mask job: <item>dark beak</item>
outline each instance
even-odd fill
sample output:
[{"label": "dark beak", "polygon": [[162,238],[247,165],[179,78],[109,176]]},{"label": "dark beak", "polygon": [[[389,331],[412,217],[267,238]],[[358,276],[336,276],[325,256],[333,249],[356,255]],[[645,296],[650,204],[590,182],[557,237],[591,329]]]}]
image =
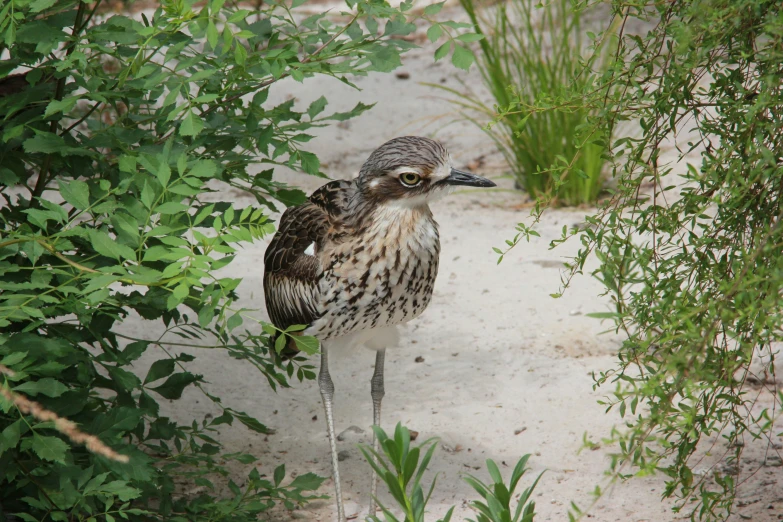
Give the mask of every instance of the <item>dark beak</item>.
[{"label": "dark beak", "polygon": [[474,174],[462,171],[456,169],[452,169],[449,176],[442,181],[445,183],[451,185],[461,185],[477,187],[494,187],[497,185],[490,180]]}]

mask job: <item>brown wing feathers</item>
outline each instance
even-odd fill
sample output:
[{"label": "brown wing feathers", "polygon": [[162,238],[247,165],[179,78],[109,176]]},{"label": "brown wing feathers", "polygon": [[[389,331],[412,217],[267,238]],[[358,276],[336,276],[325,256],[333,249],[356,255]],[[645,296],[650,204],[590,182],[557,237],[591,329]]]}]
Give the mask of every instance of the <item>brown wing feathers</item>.
[{"label": "brown wing feathers", "polygon": [[286,210],[281,218],[277,232],[266,251],[264,260],[265,264],[264,287],[267,309],[273,324],[282,329],[295,324],[308,325],[321,316],[317,309],[318,285],[323,270],[315,255],[308,255],[308,248],[312,248],[311,254],[320,251],[333,220],[338,216],[351,183],[344,181],[333,181],[319,188],[306,203]]},{"label": "brown wing feathers", "polygon": [[316,309],[318,281],[320,277],[321,269],[315,256],[308,255],[304,252],[325,235],[328,225],[326,213],[319,207],[310,202],[300,206],[287,209],[281,218],[279,229],[266,251],[264,284],[266,302],[271,321],[276,326],[283,329],[295,324],[307,325],[319,317]]}]

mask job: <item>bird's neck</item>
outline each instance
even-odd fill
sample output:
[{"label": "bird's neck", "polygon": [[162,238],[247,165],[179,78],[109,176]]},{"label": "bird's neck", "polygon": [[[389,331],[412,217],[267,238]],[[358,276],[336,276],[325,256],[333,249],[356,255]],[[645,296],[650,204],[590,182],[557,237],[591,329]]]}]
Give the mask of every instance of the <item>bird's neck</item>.
[{"label": "bird's neck", "polygon": [[415,206],[391,204],[383,204],[375,206],[367,212],[357,224],[362,236],[376,240],[404,245],[408,239],[421,243],[437,237],[437,228],[429,207],[425,204]]},{"label": "bird's neck", "polygon": [[392,200],[380,201],[376,199],[367,197],[358,185],[353,185],[350,191],[346,191],[340,219],[344,227],[352,231],[351,235],[355,237],[373,237],[378,240],[384,240],[388,238],[400,238],[408,236],[437,236],[437,225],[434,220],[426,198],[406,198],[402,200]]}]

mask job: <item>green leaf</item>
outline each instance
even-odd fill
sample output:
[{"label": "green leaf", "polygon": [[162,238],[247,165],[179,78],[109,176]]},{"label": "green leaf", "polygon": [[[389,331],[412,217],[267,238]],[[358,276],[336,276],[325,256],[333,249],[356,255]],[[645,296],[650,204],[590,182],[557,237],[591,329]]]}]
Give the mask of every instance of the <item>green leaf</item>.
[{"label": "green leaf", "polygon": [[50,214],[46,212],[33,208],[22,210],[28,217],[28,222],[38,227],[42,230],[46,230],[47,226],[47,222],[52,218]]},{"label": "green leaf", "polygon": [[207,104],[216,100],[220,97],[218,94],[211,93],[209,94],[203,94],[196,97],[193,101],[194,104]]},{"label": "green leaf", "polygon": [[182,372],[170,376],[161,386],[150,388],[165,398],[172,400],[180,398],[185,387],[201,380],[201,376],[195,375],[188,372]]},{"label": "green leaf", "polygon": [[174,194],[186,196],[193,196],[202,193],[199,189],[191,187],[191,186],[185,183],[179,183],[168,187],[167,190]]},{"label": "green leaf", "polygon": [[304,352],[308,355],[312,355],[318,352],[319,347],[319,343],[316,337],[310,336],[300,336],[296,335],[291,337],[299,350]]},{"label": "green leaf", "polygon": [[[238,461],[244,464],[251,464],[258,461],[258,459],[252,455],[248,454],[233,454],[230,458]],[[228,458],[228,455],[224,455],[224,458]],[[214,423],[211,425],[215,425]]]},{"label": "green leaf", "polygon": [[143,205],[149,209],[151,209],[154,203],[155,199],[155,192],[151,185],[146,182],[143,187],[140,195],[140,199]]},{"label": "green leaf", "polygon": [[228,23],[235,24],[238,22],[243,21],[250,15],[254,12],[247,9],[239,9],[230,15],[227,20]]},{"label": "green leaf", "polygon": [[44,10],[49,8],[55,4],[57,0],[36,0],[31,3],[29,7],[31,12],[38,13]]},{"label": "green leaf", "polygon": [[456,46],[453,53],[452,57],[452,61],[453,65],[459,68],[467,71],[474,62],[475,58],[473,52],[469,49],[465,47],[460,46]]},{"label": "green leaf", "polygon": [[321,96],[321,97],[311,103],[308,108],[307,112],[311,119],[313,119],[324,110],[327,105],[327,100],[325,96]]},{"label": "green leaf", "polygon": [[[39,522],[39,519],[38,519],[27,513],[16,513],[13,515],[19,518],[25,522]],[[25,497],[28,498],[32,498],[30,497]]]},{"label": "green leaf", "polygon": [[53,152],[57,152],[67,147],[64,139],[57,135],[49,132],[44,132],[27,139],[24,143],[24,150],[31,153],[38,152],[49,154]]},{"label": "green leaf", "polygon": [[399,52],[392,48],[388,47],[383,47],[368,55],[368,59],[372,65],[372,70],[380,72],[389,72],[395,69],[401,65],[401,61]]},{"label": "green leaf", "polygon": [[614,312],[593,312],[591,313],[586,313],[585,316],[587,317],[599,319],[616,319],[622,316],[620,313]]},{"label": "green leaf", "polygon": [[167,163],[163,162],[156,171],[155,175],[160,182],[163,187],[166,187],[170,179],[171,175],[171,169]]},{"label": "green leaf", "polygon": [[136,172],[136,165],[137,161],[135,156],[123,155],[118,158],[118,166],[121,172],[134,173]]},{"label": "green leaf", "polygon": [[184,136],[196,136],[200,133],[204,126],[202,119],[195,114],[193,110],[188,110],[180,125],[179,130],[180,134]]},{"label": "green leaf", "polygon": [[434,55],[434,59],[437,61],[441,59],[447,55],[451,48],[453,42],[449,41],[443,44],[435,51]]},{"label": "green leaf", "polygon": [[300,151],[300,159],[302,168],[305,172],[312,175],[317,175],[320,170],[320,162],[318,158],[315,154],[305,151]]},{"label": "green leaf", "polygon": [[0,365],[12,368],[17,364],[26,358],[28,353],[25,351],[15,351],[0,359]]},{"label": "green leaf", "polygon": [[238,327],[243,323],[243,317],[238,312],[230,317],[227,322],[227,327],[229,331],[233,330]]},{"label": "green leaf", "polygon": [[496,463],[492,459],[487,459],[486,464],[488,471],[491,477],[495,484],[502,484],[503,482],[502,476]]},{"label": "green leaf", "polygon": [[[85,431],[106,440],[115,439],[124,436],[124,434],[135,429],[141,420],[145,412],[133,407],[120,406],[109,410],[108,413],[98,413],[89,425],[85,426]],[[136,377],[135,382],[140,384],[140,381]]]},{"label": "green leaf", "polygon": [[443,32],[442,27],[438,24],[433,24],[427,31],[427,36],[429,40],[433,43],[437,41],[441,37]]},{"label": "green leaf", "polygon": [[275,339],[274,348],[276,352],[276,353],[281,354],[287,343],[287,336],[281,334]]},{"label": "green leaf", "polygon": [[51,436],[43,436],[33,432],[32,450],[43,460],[65,463],[65,456],[69,446],[59,438]]},{"label": "green leaf", "polygon": [[58,180],[60,192],[64,199],[75,208],[79,210],[86,210],[89,206],[89,188],[86,182],[78,180],[73,180],[66,184],[63,180]]},{"label": "green leaf", "polygon": [[219,71],[216,69],[203,69],[199,70],[190,76],[189,79],[190,82],[196,82],[204,80],[209,78]]},{"label": "green leaf", "polygon": [[295,489],[303,491],[312,491],[317,490],[326,479],[313,473],[306,473],[298,476],[289,484],[289,487]]},{"label": "green leaf", "polygon": [[113,226],[115,234],[127,238],[134,244],[138,243],[139,237],[139,226],[137,221],[127,213],[123,212],[116,212],[110,219]]},{"label": "green leaf", "polygon": [[231,410],[234,416],[244,425],[250,429],[255,432],[264,434],[268,434],[272,433],[272,431],[256,419],[243,412]]},{"label": "green leaf", "polygon": [[126,502],[140,496],[142,492],[140,489],[131,486],[125,481],[115,480],[99,487],[98,489],[103,493],[117,496],[121,502]]},{"label": "green leaf", "polygon": [[49,103],[45,111],[44,116],[47,117],[60,112],[67,114],[75,105],[79,97],[72,96],[59,100],[54,100]]},{"label": "green leaf", "polygon": [[174,214],[187,211],[189,207],[188,206],[178,202],[167,202],[162,204],[155,207],[155,212],[162,214]]},{"label": "green leaf", "polygon": [[0,455],[8,450],[14,449],[20,441],[23,420],[20,418],[6,427],[0,434]]},{"label": "green leaf", "polygon": [[51,397],[58,397],[67,391],[68,391],[68,387],[53,378],[48,377],[33,381],[28,381],[19,385],[14,387],[14,391],[24,393],[33,396],[41,394]]},{"label": "green leaf", "polygon": [[[180,98],[180,90],[181,86],[176,86],[176,88],[172,88],[168,93],[164,99],[162,103],[162,107],[167,107],[171,105],[176,103]],[[176,111],[172,113],[172,119],[176,115]]]},{"label": "green leaf", "polygon": [[476,33],[465,33],[457,36],[457,40],[467,43],[472,43],[484,39],[484,35]]},{"label": "green leaf", "polygon": [[214,176],[217,170],[216,164],[210,160],[198,160],[188,173],[188,175],[197,177],[202,178],[210,178]]},{"label": "green leaf", "polygon": [[433,16],[439,13],[442,9],[445,3],[445,1],[428,5],[424,10],[424,14],[427,16]]},{"label": "green leaf", "polygon": [[187,283],[183,282],[174,288],[172,294],[177,300],[181,302],[188,296],[190,288]]},{"label": "green leaf", "polygon": [[355,117],[372,108],[375,104],[367,105],[360,102],[349,112],[345,112],[335,113],[325,118],[326,120],[344,121]]},{"label": "green leaf", "polygon": [[6,143],[11,140],[20,136],[24,133],[25,127],[24,125],[15,125],[7,128],[3,133],[2,142]]},{"label": "green leaf", "polygon": [[128,363],[138,359],[146,350],[150,343],[146,341],[134,341],[136,342],[129,343],[122,352],[122,355]]},{"label": "green leaf", "polygon": [[287,327],[284,331],[288,333],[295,332],[300,332],[304,330],[309,326],[306,325],[292,325]]},{"label": "green leaf", "polygon": [[55,203],[46,199],[38,198],[40,205],[46,209],[45,213],[52,219],[61,224],[65,224],[68,220],[68,214],[64,208],[62,204]]},{"label": "green leaf", "polygon": [[378,23],[376,19],[374,17],[370,16],[365,19],[365,24],[370,35],[377,35],[378,31]]},{"label": "green leaf", "polygon": [[138,388],[141,384],[140,379],[134,374],[117,366],[108,366],[106,368],[110,376],[120,389],[126,391],[130,391]]},{"label": "green leaf", "polygon": [[136,260],[136,253],[129,247],[114,240],[105,231],[93,229],[89,231],[91,245],[99,254],[119,260],[121,259]]},{"label": "green leaf", "polygon": [[151,366],[144,380],[144,384],[150,383],[170,375],[175,371],[176,362],[174,359],[162,359],[154,362]]},{"label": "green leaf", "polygon": [[9,187],[17,185],[20,181],[18,176],[14,172],[9,169],[4,167],[0,167],[0,183]]},{"label": "green leaf", "polygon": [[236,42],[234,53],[235,64],[242,66],[246,63],[247,55],[247,51],[244,46],[240,42]]},{"label": "green leaf", "polygon": [[85,147],[72,147],[68,146],[63,138],[57,134],[45,132],[39,132],[34,136],[24,141],[23,146],[25,151],[29,153],[43,153],[48,154],[57,153],[66,156],[70,155],[85,156],[93,155],[91,151]]},{"label": "green leaf", "polygon": [[285,464],[281,464],[274,469],[273,479],[275,486],[279,486],[284,478],[285,476]]},{"label": "green leaf", "polygon": [[218,31],[214,22],[210,19],[208,24],[206,33],[207,37],[207,41],[208,41],[213,50],[216,49],[218,41],[219,36]]},{"label": "green leaf", "polygon": [[160,472],[154,465],[159,462],[156,458],[155,462],[147,455],[131,445],[123,449],[123,453],[129,456],[129,463],[122,463],[106,459],[101,459],[104,466],[113,471],[119,476],[125,479],[143,482],[148,482],[154,480],[153,477],[160,477]]}]

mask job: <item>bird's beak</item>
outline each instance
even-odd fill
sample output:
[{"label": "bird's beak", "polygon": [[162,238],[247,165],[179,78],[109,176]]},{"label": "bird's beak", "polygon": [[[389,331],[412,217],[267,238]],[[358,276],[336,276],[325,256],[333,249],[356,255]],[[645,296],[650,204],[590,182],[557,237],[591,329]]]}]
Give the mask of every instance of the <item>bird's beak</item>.
[{"label": "bird's beak", "polygon": [[496,185],[494,182],[486,178],[470,173],[455,169],[451,169],[450,175],[443,180],[446,184],[453,185],[461,185],[477,187],[495,187]]}]

